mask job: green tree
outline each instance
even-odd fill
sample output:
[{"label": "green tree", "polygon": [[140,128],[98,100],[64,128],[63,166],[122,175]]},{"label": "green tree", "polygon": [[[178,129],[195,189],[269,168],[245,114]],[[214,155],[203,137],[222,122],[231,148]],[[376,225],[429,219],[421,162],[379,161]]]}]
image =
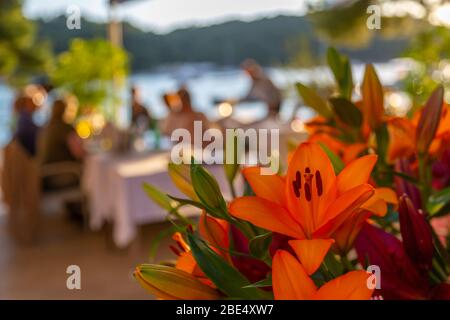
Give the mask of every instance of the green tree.
[{"label": "green tree", "polygon": [[368,7],[372,5],[377,5],[381,8],[387,3],[402,5],[403,7],[408,6],[408,2],[401,0],[343,0],[345,1],[334,2],[328,1],[329,5],[325,4],[319,7],[311,8],[308,17],[315,27],[316,33],[324,40],[328,43],[337,46],[344,46],[350,48],[357,48],[366,47],[377,37],[382,37],[386,39],[401,38],[408,38],[415,35],[428,26],[428,22],[427,18],[432,9],[423,1],[415,1],[418,7],[421,7],[426,14],[421,18],[407,14],[391,15],[384,14],[383,10],[381,10],[381,24],[380,29],[369,29],[366,22],[371,14],[367,12]]},{"label": "green tree", "polygon": [[18,86],[22,85],[28,81],[31,76],[45,74],[49,69],[51,65],[51,57],[48,43],[36,43],[36,28],[34,23],[26,19],[22,14],[21,1],[17,0],[0,0],[0,79],[2,79],[11,85]]},{"label": "green tree", "polygon": [[55,68],[51,75],[52,80],[55,85],[64,89],[73,94],[78,98],[80,106],[80,112],[83,112],[83,108],[96,109],[103,112],[108,117],[113,117],[115,114],[115,107],[120,99],[120,92],[119,87],[123,84],[128,72],[128,56],[126,51],[121,48],[113,46],[110,42],[102,39],[85,40],[79,39],[73,39],[69,47],[69,50],[60,54],[57,59]]},{"label": "green tree", "polygon": [[449,29],[443,26],[433,26],[424,31],[413,40],[405,55],[413,59],[418,63],[418,67],[411,71],[404,82],[405,89],[414,97],[414,106],[417,106],[425,102],[427,98],[440,82],[449,92],[450,88],[450,33]]}]

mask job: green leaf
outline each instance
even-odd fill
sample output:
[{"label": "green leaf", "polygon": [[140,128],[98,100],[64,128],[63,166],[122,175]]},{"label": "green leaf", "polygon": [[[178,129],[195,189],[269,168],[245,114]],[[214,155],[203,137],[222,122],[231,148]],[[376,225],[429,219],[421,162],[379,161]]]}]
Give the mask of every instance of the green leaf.
[{"label": "green leaf", "polygon": [[345,98],[331,98],[329,100],[332,106],[335,113],[339,118],[343,122],[348,125],[355,128],[360,128],[362,124],[363,120],[362,114],[360,110],[350,101]]},{"label": "green leaf", "polygon": [[337,175],[343,170],[345,166],[343,162],[340,158],[339,156],[338,156],[332,151],[324,144],[319,142],[319,144],[321,147],[325,152],[332,163],[336,175]]},{"label": "green leaf", "polygon": [[353,88],[353,80],[351,66],[349,59],[345,56],[341,55],[334,47],[330,47],[327,52],[327,60],[330,67],[333,73],[340,92],[340,96],[349,99],[351,99]]},{"label": "green leaf", "polygon": [[193,200],[180,198],[169,195],[168,197],[176,201],[181,205],[191,205],[200,209],[205,210],[206,210],[206,207],[201,203]]},{"label": "green leaf", "polygon": [[327,60],[328,64],[334,75],[337,83],[339,83],[339,79],[341,79],[344,73],[343,65],[342,61],[341,56],[335,48],[331,47],[329,47],[327,51]]},{"label": "green leaf", "polygon": [[326,100],[322,99],[315,91],[304,85],[300,83],[296,83],[296,87],[299,94],[302,98],[304,103],[315,110],[319,114],[327,118],[333,117],[332,111],[328,104]]},{"label": "green leaf", "polygon": [[384,163],[386,162],[389,143],[389,135],[388,131],[387,126],[386,124],[381,124],[375,132],[376,136],[377,148],[377,154],[379,155],[379,159]]},{"label": "green leaf", "polygon": [[257,258],[263,260],[268,256],[269,252],[269,247],[272,241],[272,232],[268,232],[263,234],[256,236],[249,241],[249,250],[252,255]]},{"label": "green leaf", "polygon": [[168,211],[171,211],[175,206],[175,201],[171,199],[168,195],[162,192],[151,184],[144,183],[143,188],[147,195],[157,204],[162,208]]},{"label": "green leaf", "polygon": [[193,255],[198,265],[205,274],[217,287],[221,291],[230,297],[244,299],[265,299],[269,298],[267,293],[257,288],[244,288],[250,284],[249,281],[236,269],[219,256],[201,240],[196,237],[192,234],[188,233],[187,237]]},{"label": "green leaf", "polygon": [[428,200],[427,207],[428,212],[433,216],[438,214],[442,208],[444,208],[450,201],[450,187],[447,187],[430,196]]},{"label": "green leaf", "polygon": [[419,182],[416,178],[402,172],[394,171],[396,170],[392,170],[389,172],[393,174],[391,175],[397,176],[415,185],[420,187],[421,184]]},{"label": "green leaf", "polygon": [[149,253],[149,256],[150,260],[154,259],[156,256],[157,250],[161,243],[164,239],[169,237],[173,234],[178,230],[175,226],[171,226],[168,228],[163,230],[156,235],[152,241]]},{"label": "green leaf", "polygon": [[268,287],[272,286],[272,278],[270,273],[268,277],[264,279],[249,285],[244,287],[245,288],[255,288]]}]

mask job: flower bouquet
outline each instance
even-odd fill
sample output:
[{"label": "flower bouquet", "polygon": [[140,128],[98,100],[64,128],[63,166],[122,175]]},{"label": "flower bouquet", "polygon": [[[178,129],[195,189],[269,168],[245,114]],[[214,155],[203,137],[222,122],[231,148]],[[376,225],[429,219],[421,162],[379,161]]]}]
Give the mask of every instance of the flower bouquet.
[{"label": "flower bouquet", "polygon": [[[450,299],[449,268],[449,243],[442,226],[450,211],[450,167],[448,159],[450,152],[450,106],[444,103],[442,86],[437,88],[424,106],[409,116],[399,117],[386,114],[384,107],[384,90],[372,65],[366,67],[359,100],[352,100],[354,89],[351,66],[347,58],[331,48],[328,52],[328,62],[336,80],[336,92],[327,100],[308,87],[298,82],[297,89],[304,102],[316,111],[318,116],[306,124],[309,140],[291,148],[285,172],[272,175],[263,174],[259,166],[241,168],[237,163],[223,165],[232,190],[237,175],[242,174],[247,186],[244,193],[226,201],[215,177],[199,164],[169,164],[168,171],[174,183],[187,197],[179,198],[168,195],[151,185],[144,185],[148,195],[168,212],[168,219],[172,222],[174,262],[162,264],[142,264],[136,267],[134,274],[139,283],[159,299],[336,299]],[[202,213],[197,224],[180,214],[182,206],[193,206]]]}]

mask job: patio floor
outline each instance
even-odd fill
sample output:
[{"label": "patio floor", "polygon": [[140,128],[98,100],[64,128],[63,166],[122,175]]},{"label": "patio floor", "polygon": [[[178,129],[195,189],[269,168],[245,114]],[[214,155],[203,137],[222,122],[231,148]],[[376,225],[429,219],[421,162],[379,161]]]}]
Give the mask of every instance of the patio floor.
[{"label": "patio floor", "polygon": [[[132,271],[137,264],[147,262],[152,238],[169,225],[164,223],[141,227],[140,236],[129,248],[122,250],[111,247],[106,239],[106,231],[96,232],[84,231],[82,227],[69,220],[63,214],[53,214],[42,217],[42,226],[38,242],[32,246],[19,245],[13,242],[7,230],[6,216],[0,213],[0,299],[153,299],[132,277]],[[81,290],[69,290],[66,286],[66,281],[69,276],[65,270],[70,265],[78,265],[81,269]],[[155,261],[173,259],[173,254],[167,249],[170,239],[162,242]]]}]

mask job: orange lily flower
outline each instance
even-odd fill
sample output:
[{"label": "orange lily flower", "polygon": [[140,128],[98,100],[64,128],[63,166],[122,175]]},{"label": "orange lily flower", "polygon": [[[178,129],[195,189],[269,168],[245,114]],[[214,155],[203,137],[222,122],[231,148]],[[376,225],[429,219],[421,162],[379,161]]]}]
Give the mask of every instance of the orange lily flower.
[{"label": "orange lily flower", "polygon": [[[225,250],[221,250],[229,247],[228,225],[225,221],[209,216],[204,212],[203,212],[200,218],[199,227],[199,233],[203,239],[207,241],[212,246],[210,247],[225,259],[231,263],[231,259],[229,255]],[[190,248],[179,231],[173,234],[172,239],[176,241],[178,247],[170,246],[170,248],[178,257],[175,267],[178,269],[193,275],[203,282],[213,286],[212,282],[207,278],[197,264],[193,256]]]},{"label": "orange lily flower", "polygon": [[[302,263],[285,250],[278,250],[273,259],[272,281],[274,296],[275,300],[368,300],[372,296],[373,290],[368,288],[367,281],[370,275],[365,271],[351,271],[328,282],[319,288],[315,284],[308,274],[309,274],[303,264],[303,259],[307,259],[307,255],[302,255],[296,252]],[[305,240],[296,240],[300,242]]]},{"label": "orange lily flower", "polygon": [[[383,214],[384,207],[379,207],[379,198],[366,203],[375,193],[374,188],[367,183],[377,159],[377,155],[368,155],[355,160],[345,167],[337,177],[329,159],[319,145],[307,142],[299,145],[293,155],[288,167],[287,176],[283,177],[276,175],[261,175],[258,167],[244,168],[243,173],[256,195],[237,198],[229,205],[229,211],[233,216],[250,222],[259,227],[289,236],[295,239],[329,239],[348,219],[352,219],[355,212],[361,208]],[[308,241],[304,242],[317,252],[317,259],[321,258],[321,253],[326,252],[331,244]],[[318,262],[309,260],[307,270],[311,271]]]},{"label": "orange lily flower", "polygon": [[[388,121],[388,129],[390,140],[388,151],[388,161],[392,163],[392,162],[401,157],[407,157],[417,153],[417,137],[416,133],[419,121],[423,111],[423,109],[416,111],[411,120],[406,118],[393,118]],[[447,147],[447,143],[450,139],[450,106],[444,103],[438,127],[432,141],[428,152],[432,155],[438,154],[441,149]]]},{"label": "orange lily flower", "polygon": [[251,167],[243,170],[243,174],[256,194],[255,196],[237,198],[231,203],[229,208],[232,215],[252,223],[263,228],[284,234],[298,239],[325,238],[330,235],[358,208],[374,194],[374,188],[366,183],[377,158],[377,155],[368,155],[354,161],[350,164],[336,177],[331,163],[324,151],[316,143],[301,143],[294,153],[288,167],[287,177],[283,177],[276,175],[260,175],[258,167]]}]

